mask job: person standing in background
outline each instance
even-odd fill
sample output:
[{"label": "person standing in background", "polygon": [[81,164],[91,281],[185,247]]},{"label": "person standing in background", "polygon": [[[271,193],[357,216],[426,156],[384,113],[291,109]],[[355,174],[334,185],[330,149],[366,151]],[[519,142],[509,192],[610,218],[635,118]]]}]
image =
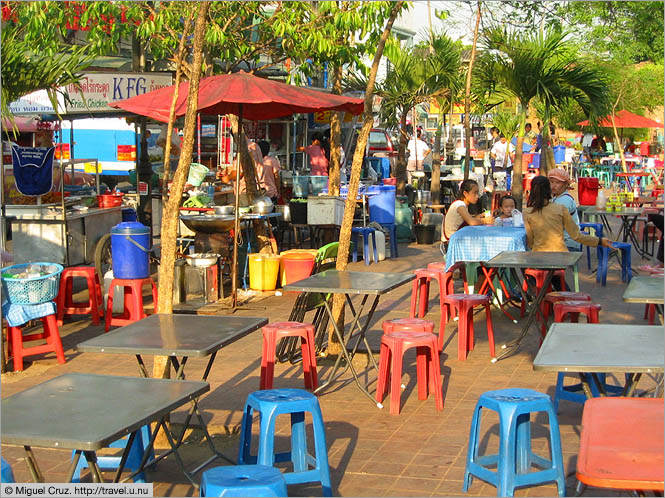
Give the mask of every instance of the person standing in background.
[{"label": "person standing in background", "polygon": [[407,167],[408,182],[411,183],[413,171],[423,171],[425,158],[429,155],[431,151],[425,142],[421,140],[422,131],[417,129],[417,134],[409,142],[407,146],[409,157]]},{"label": "person standing in background", "polygon": [[310,173],[314,176],[328,176],[328,161],[321,143],[322,137],[320,133],[314,133],[312,136],[312,141],[310,145],[306,147],[302,146],[298,147],[298,151],[305,152],[308,154],[310,162]]},{"label": "person standing in background", "polygon": [[264,189],[267,194],[276,206],[279,196],[279,180],[280,164],[278,159],[269,155],[270,150],[270,146],[269,142],[263,140],[258,142],[259,147],[263,156],[262,161],[256,164],[256,174],[259,187]]}]

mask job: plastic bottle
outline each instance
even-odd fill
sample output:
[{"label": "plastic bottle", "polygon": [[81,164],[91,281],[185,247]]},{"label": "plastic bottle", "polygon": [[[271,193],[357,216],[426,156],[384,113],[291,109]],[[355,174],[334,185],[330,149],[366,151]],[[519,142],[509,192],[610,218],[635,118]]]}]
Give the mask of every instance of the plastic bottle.
[{"label": "plastic bottle", "polygon": [[599,188],[598,194],[596,200],[596,208],[599,209],[605,209],[607,201],[603,190]]}]

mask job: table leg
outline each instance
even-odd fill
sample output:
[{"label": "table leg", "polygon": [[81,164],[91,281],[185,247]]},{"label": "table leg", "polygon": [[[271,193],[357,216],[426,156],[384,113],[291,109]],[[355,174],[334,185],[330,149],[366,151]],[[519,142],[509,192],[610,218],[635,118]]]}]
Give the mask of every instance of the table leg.
[{"label": "table leg", "polygon": [[74,473],[78,464],[82,451],[83,450],[75,450],[70,465],[68,472],[68,474],[65,482],[71,483],[73,478]]},{"label": "table leg", "polygon": [[[366,333],[376,308],[379,300],[379,296],[376,296],[372,304],[366,319],[364,326],[360,327],[359,320],[361,313],[358,314],[356,319],[355,319],[350,332],[349,338],[349,342],[356,327],[358,328],[359,332],[358,339],[351,353],[351,358],[354,357],[361,339],[361,337],[367,349],[370,359],[374,367],[378,372],[378,367],[370,346],[366,338]],[[346,298],[352,310],[353,308],[350,297],[347,293]],[[361,309],[364,307],[367,296],[364,297]]]},{"label": "table leg", "polygon": [[[317,388],[314,392],[318,393],[330,384],[334,379],[335,373],[343,356],[347,363],[347,368],[350,368],[356,384],[361,391],[379,408],[383,408],[382,403],[377,403],[367,389],[361,384],[355,368],[352,363],[352,358],[349,356],[343,336],[335,320],[328,300],[324,300],[324,305],[332,322],[333,328],[338,340],[342,346],[341,350],[342,354],[338,356],[330,376],[327,382]],[[376,306],[379,297],[377,294],[373,308]],[[364,305],[364,300],[359,311],[360,313]],[[357,317],[355,316],[354,322],[357,322]]]},{"label": "table leg", "polygon": [[43,474],[41,472],[38,465],[30,446],[24,444],[24,450],[26,454],[26,463],[28,467],[34,482],[44,482]]},{"label": "table leg", "polygon": [[97,461],[96,453],[93,451],[82,451],[87,461],[91,476],[94,483],[104,483],[103,477],[99,468]]},{"label": "table leg", "polygon": [[580,378],[582,386],[583,392],[584,392],[587,399],[592,399],[594,396],[590,386],[590,382],[589,378],[586,373],[580,372],[578,374]]},{"label": "table leg", "polygon": [[493,268],[487,268],[481,263],[479,263],[485,277],[485,281],[481,286],[478,294],[485,294],[488,286],[491,290],[494,297],[493,301],[495,305],[499,307],[504,314],[514,323],[519,323],[505,308],[505,303],[501,302],[498,292],[493,283],[493,280],[496,275],[499,279],[503,292],[508,296],[507,290],[504,284],[500,279],[497,271]]},{"label": "table leg", "polygon": [[124,449],[115,475],[113,481],[114,483],[118,483],[123,470],[135,439],[138,432],[142,429],[140,428],[130,434],[126,445]]},{"label": "table leg", "polygon": [[626,382],[622,396],[631,397],[634,395],[634,391],[641,377],[642,373],[635,373],[633,374],[628,374],[627,379],[626,377]]},{"label": "table leg", "polygon": [[188,357],[184,356],[180,362],[178,361],[177,357],[173,356],[169,356],[169,359],[173,367],[175,372],[176,372],[175,379],[180,380],[185,380],[184,369],[187,362]]},{"label": "table leg", "polygon": [[573,265],[574,284],[574,288],[575,292],[580,292],[579,289],[580,289],[579,284],[579,275],[578,264]]},{"label": "table leg", "polygon": [[136,354],[135,356],[139,365],[139,369],[140,375],[144,378],[149,378],[149,374],[140,354]]}]

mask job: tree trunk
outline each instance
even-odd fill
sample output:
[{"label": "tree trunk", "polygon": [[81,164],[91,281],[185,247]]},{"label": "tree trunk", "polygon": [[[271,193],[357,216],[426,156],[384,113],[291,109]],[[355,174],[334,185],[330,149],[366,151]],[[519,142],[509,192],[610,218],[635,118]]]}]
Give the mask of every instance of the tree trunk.
[{"label": "tree trunk", "polygon": [[[340,271],[346,270],[349,255],[351,231],[356,204],[355,200],[358,192],[362,164],[366,146],[373,123],[372,103],[377,72],[384,48],[395,20],[402,7],[403,1],[397,1],[393,6],[387,23],[377,45],[371,68],[365,93],[363,119],[363,125],[358,134],[356,149],[354,153],[347,196],[342,224],[340,231],[339,245],[336,265],[336,269]],[[339,329],[344,332],[343,305],[343,295],[335,294],[333,302],[333,318]],[[338,355],[342,346],[336,340],[332,326],[330,327],[328,337],[328,354]]]},{"label": "tree trunk", "polygon": [[[330,127],[330,157],[329,172],[329,194],[333,196],[338,196],[340,191],[340,180],[342,164],[340,164],[341,156],[340,150],[341,138],[341,120],[343,113],[339,112],[332,112]],[[342,89],[343,65],[341,65],[332,70],[332,93],[340,96]]]},{"label": "tree trunk", "polygon": [[440,191],[440,176],[441,156],[440,152],[441,146],[441,140],[443,119],[444,113],[440,104],[437,122],[437,128],[435,136],[434,147],[432,162],[431,184],[430,189],[433,204],[441,204]]},{"label": "tree trunk", "polygon": [[[190,81],[187,109],[185,117],[183,145],[178,166],[174,176],[169,198],[164,208],[161,230],[161,260],[158,276],[158,303],[157,312],[170,314],[173,310],[173,284],[176,249],[176,242],[179,208],[189,169],[194,142],[200,74],[203,58],[203,46],[206,22],[210,3],[206,2],[198,2],[197,16],[194,30],[193,53],[193,64],[194,72]],[[163,357],[156,357],[153,368],[153,378],[169,378],[169,369],[167,359]],[[167,137],[167,145],[171,138]]]},{"label": "tree trunk", "polygon": [[[520,117],[516,147],[515,160],[513,166],[513,174],[511,192],[516,201],[516,205],[517,209],[522,210],[523,206],[523,198],[522,163],[522,150],[524,139],[524,128],[526,120],[526,107],[522,106],[520,113]],[[507,156],[510,148],[508,144]]]},{"label": "tree trunk", "polygon": [[407,114],[406,109],[403,109],[400,119],[400,136],[398,150],[398,154],[396,166],[395,176],[397,180],[397,186],[396,191],[397,195],[403,195],[404,193],[407,179],[406,168],[407,163],[406,154],[406,149],[408,138],[406,131],[406,126]]},{"label": "tree trunk", "polygon": [[478,35],[481,16],[481,2],[478,1],[476,21],[474,31],[472,48],[469,65],[467,71],[466,77],[465,98],[465,157],[464,180],[468,179],[470,170],[471,158],[471,131],[470,108],[470,101],[471,83],[474,60],[475,60]]},{"label": "tree trunk", "polygon": [[[623,172],[627,174],[627,167],[623,148],[619,138],[617,129],[615,121],[614,109],[610,116],[611,118],[613,131],[615,140],[618,145],[621,162]],[[604,187],[609,188],[609,185]]]},{"label": "tree trunk", "polygon": [[540,162],[540,174],[543,176],[547,176],[548,171],[553,168],[553,153],[552,156],[552,161],[550,161],[550,155],[549,153],[551,148],[549,144],[550,139],[549,128],[549,120],[546,116],[543,119],[543,127],[541,133],[542,137],[541,139]]}]

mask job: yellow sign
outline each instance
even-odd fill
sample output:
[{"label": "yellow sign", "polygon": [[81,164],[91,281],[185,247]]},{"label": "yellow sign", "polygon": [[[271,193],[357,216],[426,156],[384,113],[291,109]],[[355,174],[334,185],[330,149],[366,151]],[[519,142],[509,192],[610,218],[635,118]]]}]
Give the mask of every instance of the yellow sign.
[{"label": "yellow sign", "polygon": [[97,173],[96,163],[92,162],[85,162],[84,165],[84,172],[87,173],[93,173],[91,174]]},{"label": "yellow sign", "polygon": [[[314,113],[314,123],[330,123],[332,114],[332,111],[320,111]],[[342,122],[352,122],[352,115],[348,113],[343,113]]]}]

